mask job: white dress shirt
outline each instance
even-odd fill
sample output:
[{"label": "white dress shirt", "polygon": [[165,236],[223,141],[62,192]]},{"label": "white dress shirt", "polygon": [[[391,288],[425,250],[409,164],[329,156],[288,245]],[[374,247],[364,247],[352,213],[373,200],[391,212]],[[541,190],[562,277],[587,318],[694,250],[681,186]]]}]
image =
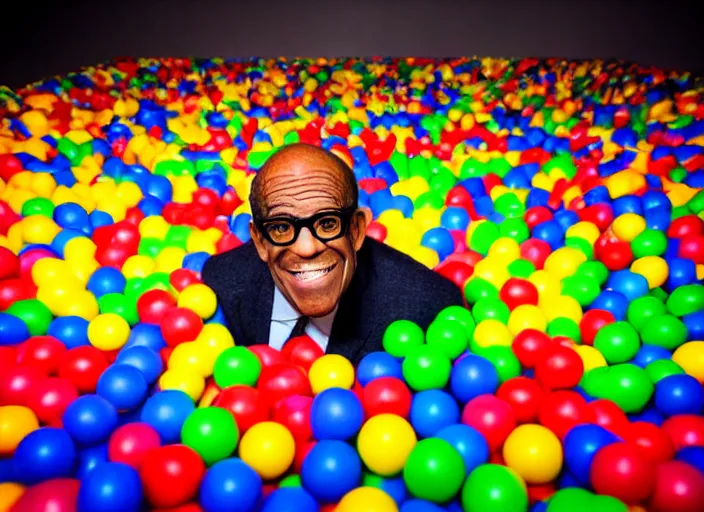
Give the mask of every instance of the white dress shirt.
[{"label": "white dress shirt", "polygon": [[[288,301],[284,295],[280,292],[279,288],[275,285],[269,340],[269,346],[281,351],[281,349],[289,337],[298,319],[301,315]],[[310,318],[304,333],[314,340],[325,352],[329,339],[334,318],[337,311],[337,305],[334,310],[326,316],[318,318]]]}]

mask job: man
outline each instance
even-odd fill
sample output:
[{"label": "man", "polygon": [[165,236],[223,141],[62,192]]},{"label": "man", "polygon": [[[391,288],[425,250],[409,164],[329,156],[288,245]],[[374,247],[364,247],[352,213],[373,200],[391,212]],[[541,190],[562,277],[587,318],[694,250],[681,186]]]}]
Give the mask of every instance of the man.
[{"label": "man", "polygon": [[367,353],[383,349],[382,340],[385,329],[393,320],[406,319],[416,322],[424,329],[445,306],[463,304],[461,291],[450,281],[393,248],[364,236],[372,215],[368,209],[358,208],[358,190],[354,174],[342,159],[320,147],[304,144],[284,146],[270,157],[253,180],[250,197],[252,220],[250,226],[251,240],[240,247],[208,259],[202,270],[202,281],[216,292],[229,328],[237,344],[245,346],[264,343],[280,350],[288,339],[306,333],[326,352],[344,355],[355,364]]}]

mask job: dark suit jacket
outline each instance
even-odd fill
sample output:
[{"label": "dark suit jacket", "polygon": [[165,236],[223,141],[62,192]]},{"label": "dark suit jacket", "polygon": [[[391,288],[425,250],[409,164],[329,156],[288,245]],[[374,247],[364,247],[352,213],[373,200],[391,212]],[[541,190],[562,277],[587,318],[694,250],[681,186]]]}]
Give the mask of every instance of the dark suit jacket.
[{"label": "dark suit jacket", "polygon": [[[333,324],[326,353],[342,354],[356,364],[366,353],[382,350],[382,340],[385,329],[392,322],[399,319],[409,319],[425,329],[440,311],[448,305],[463,305],[463,296],[455,284],[404,254],[384,244],[367,237],[358,253],[358,265],[349,287],[342,297]],[[238,345],[268,344],[275,286],[268,267],[259,257],[251,241],[240,247],[209,258],[201,270],[202,281],[214,290],[224,314],[229,329]]]}]

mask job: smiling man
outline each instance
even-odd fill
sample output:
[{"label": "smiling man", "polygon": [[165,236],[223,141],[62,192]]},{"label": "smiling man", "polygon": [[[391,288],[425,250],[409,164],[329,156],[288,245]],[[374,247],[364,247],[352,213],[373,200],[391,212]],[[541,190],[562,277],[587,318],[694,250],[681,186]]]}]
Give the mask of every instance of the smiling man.
[{"label": "smiling man", "polygon": [[382,349],[383,332],[396,319],[409,319],[425,329],[441,309],[451,305],[462,305],[462,294],[453,283],[399,251],[364,236],[372,214],[367,208],[358,208],[358,190],[354,174],[342,159],[320,147],[304,144],[292,144],[279,149],[258,172],[252,184],[250,199],[252,218],[250,229],[252,240],[237,248],[209,258],[202,270],[202,279],[216,294],[230,330],[238,345],[268,344],[280,350],[291,337],[307,334],[327,353],[342,354],[355,363],[367,353]]}]

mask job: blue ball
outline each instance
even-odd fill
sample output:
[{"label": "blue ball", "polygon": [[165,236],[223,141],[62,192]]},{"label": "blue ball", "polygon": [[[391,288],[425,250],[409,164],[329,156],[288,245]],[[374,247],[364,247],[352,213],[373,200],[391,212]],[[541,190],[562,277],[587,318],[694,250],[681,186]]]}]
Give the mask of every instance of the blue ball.
[{"label": "blue ball", "polygon": [[408,197],[403,195],[398,195],[393,197],[393,209],[399,210],[403,214],[404,218],[411,218],[413,214],[414,209],[414,205],[412,200]]},{"label": "blue ball", "polygon": [[97,229],[98,227],[110,225],[114,224],[114,221],[111,215],[106,212],[99,210],[94,210],[89,216],[90,221],[92,229]]},{"label": "blue ball", "polygon": [[561,225],[554,219],[537,224],[532,231],[532,237],[546,242],[549,244],[553,251],[563,246],[565,233]]},{"label": "blue ball", "polygon": [[120,271],[111,267],[103,267],[96,270],[91,276],[87,284],[87,290],[93,293],[98,299],[104,295],[111,293],[123,293],[126,285],[126,279]]},{"label": "blue ball", "polygon": [[664,423],[665,419],[656,409],[652,407],[648,407],[639,413],[635,414],[628,415],[628,419],[632,422],[643,421],[651,423],[655,425],[660,426]]},{"label": "blue ball", "polygon": [[448,426],[458,423],[460,419],[460,409],[456,400],[449,394],[441,390],[434,389],[419,392],[413,396],[410,413],[410,421],[417,434],[421,437],[432,437],[439,431]]},{"label": "blue ball", "polygon": [[620,438],[599,425],[589,424],[583,424],[574,427],[568,431],[564,439],[563,446],[566,467],[581,486],[588,486],[590,482],[590,470],[593,458],[597,451],[607,445],[620,441]]},{"label": "blue ball", "polygon": [[704,447],[700,446],[690,446],[683,448],[676,453],[675,459],[686,463],[697,469],[700,472],[704,474]]},{"label": "blue ball", "polygon": [[688,333],[687,341],[700,340],[704,339],[704,310],[697,311],[684,316],[681,319],[685,325]]},{"label": "blue ball", "polygon": [[207,470],[200,486],[200,504],[205,512],[253,512],[259,508],[262,492],[262,480],[255,471],[241,460],[236,458],[229,458],[217,462]]},{"label": "blue ball", "polygon": [[63,426],[78,446],[88,446],[97,444],[106,440],[117,426],[118,422],[118,412],[114,405],[104,398],[95,394],[90,394],[79,397],[66,408],[62,417]]},{"label": "blue ball", "polygon": [[360,361],[357,370],[357,378],[361,386],[365,386],[374,379],[381,377],[393,377],[403,379],[401,362],[388,353],[381,351],[367,353]]},{"label": "blue ball", "polygon": [[318,504],[311,494],[302,488],[298,487],[284,487],[274,490],[266,499],[260,512],[318,512],[319,508]]},{"label": "blue ball", "polygon": [[625,320],[629,304],[629,300],[620,292],[611,290],[603,290],[591,304],[588,309],[599,309],[611,312],[617,322],[618,321]]},{"label": "blue ball", "polygon": [[145,346],[134,345],[125,349],[123,348],[118,354],[115,362],[125,364],[132,366],[140,371],[144,377],[148,385],[154,384],[163,371],[163,364],[161,356],[149,347]]},{"label": "blue ball", "polygon": [[86,232],[73,229],[62,229],[53,239],[50,245],[51,248],[54,252],[62,257],[64,257],[65,248],[68,242],[72,239],[82,237],[86,237]]},{"label": "blue ball", "polygon": [[654,361],[671,358],[671,353],[663,347],[655,345],[642,345],[636,355],[632,362],[643,369],[649,364]]},{"label": "blue ball", "polygon": [[97,466],[108,462],[108,448],[107,443],[103,443],[97,445],[84,448],[79,451],[78,456],[78,465],[76,473],[76,477],[80,480],[82,480]]},{"label": "blue ball", "polygon": [[356,435],[361,427],[364,420],[364,413],[362,405],[354,392],[340,388],[329,388],[316,395],[312,403],[310,413],[310,423],[314,437],[319,440],[338,440],[345,441]]},{"label": "blue ball", "polygon": [[6,313],[0,312],[0,346],[5,345],[13,345],[21,343],[28,339],[30,335],[28,328],[24,322],[18,317]]},{"label": "blue ball", "polygon": [[50,324],[47,332],[48,336],[52,336],[62,342],[68,350],[81,346],[90,345],[87,332],[89,322],[81,317],[74,316],[55,317]]},{"label": "blue ball", "polygon": [[75,470],[77,454],[75,445],[66,429],[50,427],[43,427],[29,433],[18,445],[14,454],[14,470],[16,478],[22,483],[32,485],[52,478],[71,477]]},{"label": "blue ball", "polygon": [[119,363],[112,365],[105,370],[99,378],[96,390],[98,395],[103,397],[113,404],[119,410],[129,410],[139,406],[143,402],[146,397],[148,389],[147,383],[141,372],[136,368],[126,364]]},{"label": "blue ball", "polygon": [[402,475],[394,477],[384,478],[379,477],[381,481],[381,484],[379,488],[385,492],[399,505],[405,501],[407,497],[407,489]]},{"label": "blue ball", "polygon": [[360,483],[362,475],[362,465],[358,454],[354,448],[345,442],[336,440],[324,440],[316,443],[303,461],[301,475],[303,487],[311,493],[318,501],[328,503],[336,503],[348,492],[357,487]]},{"label": "blue ball", "polygon": [[452,369],[450,379],[450,388],[455,398],[463,404],[480,395],[494,393],[499,385],[499,378],[497,370],[490,361],[482,357],[472,354],[467,354],[456,362]]},{"label": "blue ball", "polygon": [[610,274],[606,284],[606,289],[611,289],[624,295],[629,302],[633,301],[648,294],[649,290],[648,282],[645,277],[629,270],[620,270]]},{"label": "blue ball", "polygon": [[180,442],[181,438],[181,429],[186,419],[195,409],[195,405],[192,399],[185,393],[179,390],[164,390],[156,393],[147,399],[142,408],[141,416],[141,420],[154,428],[159,434],[162,444],[170,444]]},{"label": "blue ball", "polygon": [[249,228],[249,224],[251,220],[251,215],[244,213],[240,213],[235,217],[231,223],[230,227],[232,232],[240,241],[245,242],[249,241],[250,237]]},{"label": "blue ball", "polygon": [[469,214],[464,208],[455,206],[448,206],[441,216],[441,226],[449,230],[466,230],[469,224],[470,220]]},{"label": "blue ball", "polygon": [[557,487],[560,489],[570,488],[574,488],[578,487],[580,488],[584,487],[584,484],[580,483],[576,478],[570,471],[563,468],[563,470],[560,474],[557,481]]},{"label": "blue ball", "polygon": [[78,492],[77,505],[78,512],[92,512],[98,510],[108,512],[128,512],[141,510],[143,497],[142,484],[139,474],[135,469],[123,463],[108,462],[103,464],[99,464],[88,473],[82,481]]},{"label": "blue ball", "polygon": [[435,436],[446,441],[455,448],[462,457],[467,476],[477,467],[488,462],[490,453],[487,441],[483,435],[477,430],[470,426],[462,424],[456,424],[444,428],[438,432]]},{"label": "blue ball", "polygon": [[421,243],[422,246],[435,250],[438,254],[440,261],[442,261],[454,252],[454,239],[448,230],[443,227],[437,227],[426,231],[422,238]]},{"label": "blue ball", "polygon": [[412,499],[403,503],[400,508],[399,512],[445,512],[445,509],[438,505],[432,502],[420,499]]},{"label": "blue ball", "polygon": [[655,407],[666,417],[683,414],[688,414],[701,415],[704,408],[704,390],[697,380],[693,376],[685,374],[676,374],[665,377],[655,384]]},{"label": "blue ball", "polygon": [[16,477],[14,459],[12,458],[0,458],[0,483],[14,482],[18,482],[19,478]]},{"label": "blue ball", "polygon": [[56,206],[53,213],[53,220],[62,228],[81,230],[85,227],[90,226],[90,222],[89,215],[84,208],[76,203],[68,202]]},{"label": "blue ball", "polygon": [[143,323],[136,323],[131,329],[129,339],[122,348],[123,351],[135,346],[145,346],[158,353],[163,348],[167,346],[160,329],[158,325]]}]

